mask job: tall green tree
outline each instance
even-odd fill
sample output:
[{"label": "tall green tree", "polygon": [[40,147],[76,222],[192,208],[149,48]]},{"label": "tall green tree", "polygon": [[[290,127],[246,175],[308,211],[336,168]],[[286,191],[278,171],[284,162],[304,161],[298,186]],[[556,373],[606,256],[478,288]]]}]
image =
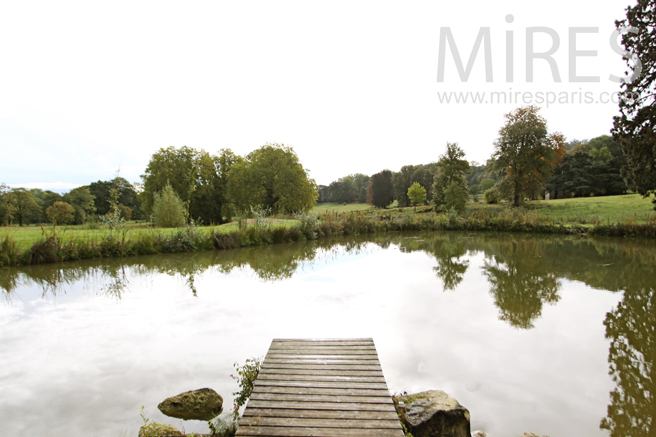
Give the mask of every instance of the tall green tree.
[{"label": "tall green tree", "polygon": [[423,205],[426,199],[426,192],[425,188],[415,181],[408,189],[407,195],[411,202],[415,206],[415,210],[417,205]]},{"label": "tall green tree", "polygon": [[250,207],[260,205],[274,213],[290,213],[308,210],[314,205],[318,197],[318,189],[315,181],[309,177],[308,171],[302,166],[297,155],[291,147],[274,143],[269,143],[250,153],[242,160],[234,164],[231,169],[227,185],[229,197],[239,211],[248,211]]},{"label": "tall green tree", "polygon": [[29,191],[24,188],[14,188],[11,190],[13,205],[15,209],[14,216],[18,221],[20,227],[33,220],[39,220],[42,209],[37,202],[34,195]]},{"label": "tall green tree", "polygon": [[[623,148],[626,159],[624,175],[630,182],[630,186],[644,196],[656,193],[656,47],[654,36],[656,25],[656,0],[638,0],[636,5],[626,7],[626,18],[615,23],[622,36],[621,41],[625,51],[625,55],[631,75],[622,81],[619,103],[620,115],[615,117],[612,131],[613,139]],[[653,201],[656,209],[656,197]]]},{"label": "tall green tree", "polygon": [[15,207],[13,203],[13,196],[8,185],[0,182],[0,226],[6,226],[11,224],[12,222],[15,210]]},{"label": "tall green tree", "polygon": [[163,227],[182,227],[186,222],[186,209],[182,201],[175,192],[170,184],[166,184],[161,192],[155,193],[153,206],[152,210],[153,220],[156,226]]},{"label": "tall green tree", "polygon": [[57,201],[52,205],[47,208],[46,214],[52,223],[65,225],[74,223],[75,217],[75,208],[67,202]]},{"label": "tall green tree", "polygon": [[141,203],[138,197],[136,187],[125,179],[117,175],[114,179],[106,181],[99,181],[91,183],[88,187],[90,194],[94,196],[95,213],[102,216],[108,214],[111,210],[111,197],[110,195],[112,188],[117,190],[119,204],[129,208],[132,212],[132,218],[137,220],[145,217]]},{"label": "tall green tree", "polygon": [[63,200],[69,204],[74,208],[74,224],[81,224],[86,222],[87,218],[93,214],[96,210],[94,202],[95,198],[91,193],[88,186],[83,186],[71,190],[63,196]]},{"label": "tall green tree", "polygon": [[394,199],[393,195],[392,172],[389,170],[384,170],[371,176],[368,188],[368,196],[367,203],[379,208],[385,208],[392,203]]},{"label": "tall green tree", "polygon": [[413,175],[420,167],[413,165],[406,165],[401,168],[399,172],[394,172],[392,175],[393,197],[397,200],[399,207],[405,207],[410,206],[411,202],[408,196],[408,190],[413,182]]},{"label": "tall green tree", "polygon": [[467,191],[467,186],[466,175],[470,170],[470,165],[465,158],[465,152],[455,143],[447,143],[445,153],[441,156],[437,163],[438,170],[435,176],[432,190],[433,194],[433,204],[437,207],[447,204],[447,200],[444,192],[450,187],[450,191],[459,193],[464,191],[466,201]]},{"label": "tall green tree", "polygon": [[185,146],[178,148],[171,146],[167,148],[161,148],[152,155],[144,173],[141,177],[143,181],[143,190],[140,194],[144,209],[147,214],[152,213],[155,193],[161,192],[168,183],[188,209],[198,178],[198,160],[200,153],[195,149]]},{"label": "tall green tree", "polygon": [[550,175],[557,157],[553,142],[548,133],[546,120],[539,113],[539,108],[532,106],[519,108],[505,115],[506,122],[499,132],[499,137],[495,143],[495,151],[493,155],[495,162],[495,167],[502,176],[500,188],[512,201],[513,206],[518,206],[522,203],[525,196],[531,195],[537,191],[537,186],[542,185]]}]

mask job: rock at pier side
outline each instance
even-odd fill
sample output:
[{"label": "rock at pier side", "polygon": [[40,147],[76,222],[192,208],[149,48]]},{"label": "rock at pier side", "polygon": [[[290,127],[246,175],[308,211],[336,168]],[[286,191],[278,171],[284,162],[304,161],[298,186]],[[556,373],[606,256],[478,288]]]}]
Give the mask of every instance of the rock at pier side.
[{"label": "rock at pier side", "polygon": [[468,410],[443,391],[437,390],[402,396],[396,398],[397,411],[403,424],[410,433],[415,437],[470,437],[470,415]]},{"label": "rock at pier side", "polygon": [[207,421],[212,419],[221,413],[223,401],[222,397],[216,392],[208,387],[196,390],[189,391],[166,399],[158,405],[158,409],[164,414],[171,417],[187,420],[198,420]]},{"label": "rock at pier side", "polygon": [[183,437],[186,435],[170,425],[161,424],[154,422],[147,425],[142,426],[139,431],[138,437],[151,437],[155,436],[178,437]]}]

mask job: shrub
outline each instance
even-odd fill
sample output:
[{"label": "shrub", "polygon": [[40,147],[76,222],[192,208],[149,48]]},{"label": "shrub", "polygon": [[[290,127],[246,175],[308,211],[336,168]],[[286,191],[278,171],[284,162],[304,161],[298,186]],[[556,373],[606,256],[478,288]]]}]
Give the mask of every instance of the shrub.
[{"label": "shrub", "polygon": [[186,217],[185,208],[182,201],[172,188],[170,184],[167,184],[161,192],[155,194],[153,208],[153,220],[156,226],[163,227],[180,227],[185,225]]},{"label": "shrub", "polygon": [[500,195],[498,190],[497,189],[493,187],[485,191],[484,196],[486,203],[491,204],[495,204],[499,203],[500,199]]},{"label": "shrub", "polygon": [[464,211],[468,195],[467,189],[465,185],[460,181],[457,180],[452,182],[448,185],[444,191],[445,208],[448,210],[454,209],[459,212]]},{"label": "shrub", "polygon": [[54,223],[61,224],[72,224],[75,220],[75,208],[68,203],[60,201],[56,201],[51,206],[46,209],[46,214],[50,220]]}]

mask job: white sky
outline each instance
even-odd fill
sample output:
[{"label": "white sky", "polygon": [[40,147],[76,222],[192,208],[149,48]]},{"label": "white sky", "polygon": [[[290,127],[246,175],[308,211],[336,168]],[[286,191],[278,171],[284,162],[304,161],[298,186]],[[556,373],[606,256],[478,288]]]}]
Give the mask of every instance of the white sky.
[{"label": "white sky", "polygon": [[[609,74],[624,75],[624,62],[609,43],[615,20],[624,18],[628,0],[596,0],[427,2],[342,1],[180,2],[1,2],[0,7],[0,182],[31,187],[67,188],[112,178],[119,167],[124,178],[138,182],[152,153],[163,147],[184,145],[213,152],[225,147],[243,155],[270,141],[292,146],[319,185],[354,172],[372,174],[386,168],[397,172],[402,165],[435,162],[448,142],[458,142],[469,159],[483,162],[490,157],[504,114],[523,104],[440,104],[438,92],[480,91],[591,92],[596,101],[602,92],[614,93],[620,86],[608,79]],[[583,104],[575,103],[540,105],[552,131],[560,131],[569,139],[594,137],[609,133],[617,104]],[[493,82],[486,82],[483,49],[479,52],[467,83],[460,81],[450,50],[445,55],[445,81],[436,82],[440,34],[443,27],[450,28],[463,62],[467,62],[480,27],[490,27]],[[525,63],[526,27],[551,27],[561,40],[554,57],[563,82],[555,83],[545,60],[535,60],[535,82],[526,84]],[[597,51],[596,55],[577,57],[577,75],[601,77],[598,83],[572,83],[569,78],[570,27],[597,27],[599,32],[577,35],[576,50]],[[506,82],[506,31],[514,32],[514,82]],[[550,37],[542,33],[535,38],[535,53],[551,47]],[[509,13],[515,18],[509,25],[505,18]]]}]

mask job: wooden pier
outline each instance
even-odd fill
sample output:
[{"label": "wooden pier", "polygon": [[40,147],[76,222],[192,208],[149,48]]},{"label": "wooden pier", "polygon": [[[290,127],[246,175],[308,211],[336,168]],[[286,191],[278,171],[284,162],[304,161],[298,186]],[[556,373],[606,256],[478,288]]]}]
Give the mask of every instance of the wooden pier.
[{"label": "wooden pier", "polygon": [[274,339],[263,363],[236,435],[240,436],[339,437],[351,436],[400,437],[404,435],[382,372],[373,339],[334,339],[328,340]]}]

